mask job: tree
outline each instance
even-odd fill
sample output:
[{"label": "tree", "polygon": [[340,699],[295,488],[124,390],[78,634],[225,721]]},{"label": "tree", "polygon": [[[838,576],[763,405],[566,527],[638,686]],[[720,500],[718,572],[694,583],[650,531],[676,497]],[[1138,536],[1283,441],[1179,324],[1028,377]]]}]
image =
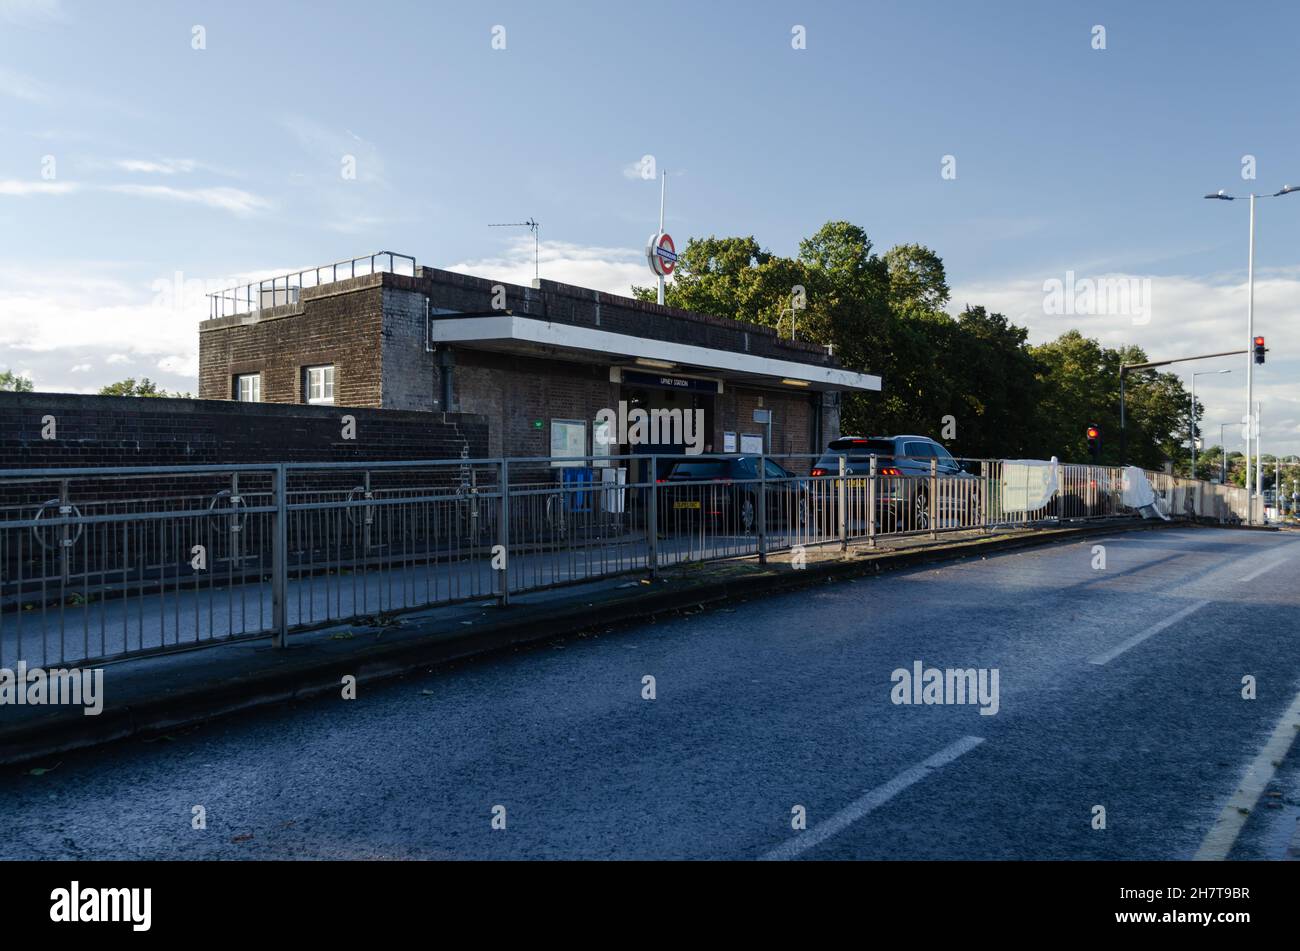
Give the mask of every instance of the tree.
[{"label": "tree", "polygon": [[[1031,348],[1026,329],[981,306],[967,306],[955,318],[946,311],[950,293],[941,257],[918,243],[898,245],[879,256],[864,228],[845,221],[830,221],[801,243],[794,258],[764,250],[754,236],[689,239],[664,294],[669,305],[775,328],[778,334],[829,346],[845,368],[882,376],[881,393],[846,393],[841,406],[841,430],[865,435],[913,432],[941,436],[950,417],[956,434],[942,439],[955,454],[978,457],[1028,456],[1081,462],[1087,458],[1086,426],[1095,422],[1103,431],[1103,462],[1119,462],[1119,369],[1121,364],[1146,361],[1137,347],[1108,348],[1073,329],[1050,342]],[[1187,395],[1176,374],[1143,371],[1128,377],[1128,462],[1156,469],[1169,459],[1185,470],[1189,454],[1185,446]],[[638,299],[655,300],[654,288],[634,287]]]},{"label": "tree", "polygon": [[[1040,400],[1038,406],[1036,448],[1038,455],[1054,454],[1063,460],[1087,459],[1086,426],[1094,423],[1102,429],[1102,462],[1113,465],[1120,463],[1119,394],[1119,369],[1122,364],[1146,362],[1146,355],[1139,347],[1106,348],[1074,329],[1048,343],[1031,349],[1040,366]],[[1184,470],[1190,467],[1189,453],[1183,444],[1186,435],[1188,394],[1177,374],[1146,370],[1127,375],[1126,427],[1127,463],[1148,468],[1161,468],[1166,460],[1178,462]]]},{"label": "tree", "polygon": [[950,412],[958,422],[954,448],[962,455],[973,457],[1023,457],[1032,453],[1040,426],[1038,415],[1042,386],[1038,373],[1039,365],[1027,343],[1028,330],[1011,323],[1003,314],[988,312],[983,306],[967,307],[952,324],[945,326],[943,337],[936,341],[936,353],[945,376],[951,381]]},{"label": "tree", "polygon": [[6,369],[0,372],[0,392],[33,392],[34,384],[29,378]]},{"label": "tree", "polygon": [[169,392],[159,388],[156,383],[144,376],[138,382],[133,378],[129,378],[106,385],[99,390],[99,395],[110,396],[185,398],[190,398],[191,394],[187,392]]}]

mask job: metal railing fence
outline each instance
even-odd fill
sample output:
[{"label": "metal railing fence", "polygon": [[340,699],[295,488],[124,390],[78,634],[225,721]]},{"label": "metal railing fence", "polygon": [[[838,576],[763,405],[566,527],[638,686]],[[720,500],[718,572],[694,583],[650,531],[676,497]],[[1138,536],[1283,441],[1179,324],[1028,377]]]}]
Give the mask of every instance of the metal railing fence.
[{"label": "metal railing fence", "polygon": [[417,268],[415,257],[389,251],[382,251],[371,254],[305,269],[218,291],[208,295],[210,306],[210,318],[253,312],[299,301],[302,290],[370,274],[389,272],[415,276]]},{"label": "metal railing fence", "polygon": [[[0,470],[0,668],[112,660],[264,636],[283,646],[294,632],[360,619],[380,626],[399,611],[479,599],[504,604],[514,595],[582,581],[709,561],[820,547],[876,546],[882,541],[1123,515],[1122,469],[1061,465],[1057,491],[1038,509],[1009,506],[1003,460],[962,460],[961,471],[942,471],[934,459],[902,476],[898,467],[840,457],[834,470],[819,469],[817,454],[686,456],[717,467],[704,478],[676,468],[683,458],[635,454],[564,460],[538,458],[26,470]],[[1246,490],[1148,472],[1165,515],[1235,521],[1245,516]]]}]

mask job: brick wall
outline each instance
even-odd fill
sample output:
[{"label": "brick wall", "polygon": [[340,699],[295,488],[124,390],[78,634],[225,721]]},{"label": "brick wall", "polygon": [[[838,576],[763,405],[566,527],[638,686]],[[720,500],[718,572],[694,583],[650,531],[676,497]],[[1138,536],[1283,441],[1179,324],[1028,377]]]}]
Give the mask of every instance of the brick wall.
[{"label": "brick wall", "polygon": [[[479,351],[459,350],[453,375],[456,406],[468,408],[488,421],[491,455],[541,456],[550,455],[551,419],[577,419],[587,421],[589,442],[595,415],[601,408],[617,408],[618,384],[610,383],[608,367],[509,356]],[[535,429],[535,421],[541,419],[544,428]]]},{"label": "brick wall", "polygon": [[224,401],[233,398],[233,377],[238,374],[261,372],[261,400],[272,403],[304,403],[304,370],[308,365],[335,365],[335,405],[378,407],[382,405],[382,365],[383,293],[378,277],[366,276],[304,292],[299,303],[277,307],[255,315],[237,315],[210,320],[201,325],[200,342],[199,398]]},{"label": "brick wall", "polygon": [[422,293],[385,287],[383,291],[382,380],[381,407],[406,410],[449,410],[455,407],[443,407],[438,401],[435,355],[427,352],[427,299]]},{"label": "brick wall", "polygon": [[[108,397],[37,393],[0,393],[0,468],[189,465],[297,461],[407,460],[459,457],[466,448],[470,457],[487,456],[487,420],[472,415],[390,411],[358,408],[153,398]],[[343,439],[341,418],[345,413],[356,417],[356,439]],[[50,441],[41,438],[43,416],[54,416],[58,437]]]},{"label": "brick wall", "polygon": [[[338,367],[339,404],[430,409],[437,394],[431,378],[437,361],[424,351],[424,302],[427,297],[436,312],[490,312],[496,282],[431,268],[421,268],[418,277],[382,273],[303,290],[300,302],[266,310],[254,315],[237,315],[205,321],[200,328],[200,398],[230,399],[233,375],[261,370],[263,399],[270,402],[302,402],[301,368],[319,362],[334,362]],[[818,345],[781,339],[768,328],[544,280],[539,288],[504,284],[506,307],[521,315],[626,334],[824,366],[839,364]]]},{"label": "brick wall", "polygon": [[[819,452],[826,447],[813,445],[815,407],[821,404],[821,393],[788,394],[784,392],[736,387],[727,388],[719,400],[719,410],[715,417],[714,445],[716,451],[723,451],[723,431],[736,432],[738,436],[743,433],[756,434],[765,433],[766,425],[753,422],[753,412],[757,409],[769,409],[773,414],[772,443],[768,450],[774,454]],[[806,472],[809,467],[806,460],[799,460],[797,464],[792,461],[785,465],[795,471]]]},{"label": "brick wall", "polygon": [[[410,411],[465,411],[483,415],[489,423],[488,452],[512,456],[549,454],[550,418],[592,419],[597,409],[617,406],[619,387],[608,381],[608,367],[551,359],[520,358],[462,347],[431,353],[426,348],[426,306],[434,314],[491,312],[496,282],[423,267],[415,277],[382,273],[305,290],[299,303],[203,323],[200,335],[200,397],[230,400],[233,377],[237,373],[262,371],[262,400],[269,402],[302,402],[302,367],[318,362],[336,365],[336,403]],[[823,366],[839,365],[820,346],[781,339],[766,328],[543,280],[540,288],[504,284],[506,307],[522,315],[627,334]],[[721,452],[723,431],[757,432],[751,412],[761,406],[774,409],[773,451],[816,452],[817,413],[821,413],[821,444],[838,434],[838,415],[833,397],[828,406],[819,393],[753,389],[729,383],[717,403],[711,442]],[[452,403],[442,405],[444,362],[453,364]]]}]

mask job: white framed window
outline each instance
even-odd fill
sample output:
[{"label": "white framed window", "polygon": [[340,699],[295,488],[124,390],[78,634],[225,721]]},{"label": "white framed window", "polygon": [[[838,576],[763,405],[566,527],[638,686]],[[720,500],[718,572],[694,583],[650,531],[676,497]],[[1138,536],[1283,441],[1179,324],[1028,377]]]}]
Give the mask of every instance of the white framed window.
[{"label": "white framed window", "polygon": [[245,402],[261,402],[260,391],[261,376],[259,372],[251,374],[243,374],[235,376],[235,396],[238,401]]},{"label": "white framed window", "polygon": [[335,367],[332,365],[307,367],[305,373],[305,395],[307,403],[318,404],[330,404],[334,402]]}]

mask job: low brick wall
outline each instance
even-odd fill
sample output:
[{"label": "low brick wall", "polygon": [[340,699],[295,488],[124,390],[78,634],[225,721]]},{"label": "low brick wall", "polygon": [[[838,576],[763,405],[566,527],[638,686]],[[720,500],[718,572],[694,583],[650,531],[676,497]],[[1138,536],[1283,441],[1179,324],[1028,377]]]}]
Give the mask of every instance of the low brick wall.
[{"label": "low brick wall", "polygon": [[[216,400],[115,397],[35,393],[0,393],[0,468],[192,465],[246,463],[375,460],[413,460],[487,456],[487,423],[481,416],[325,406],[237,402]],[[342,416],[355,417],[355,439],[344,438]],[[42,438],[43,418],[54,417],[55,437]]]}]

